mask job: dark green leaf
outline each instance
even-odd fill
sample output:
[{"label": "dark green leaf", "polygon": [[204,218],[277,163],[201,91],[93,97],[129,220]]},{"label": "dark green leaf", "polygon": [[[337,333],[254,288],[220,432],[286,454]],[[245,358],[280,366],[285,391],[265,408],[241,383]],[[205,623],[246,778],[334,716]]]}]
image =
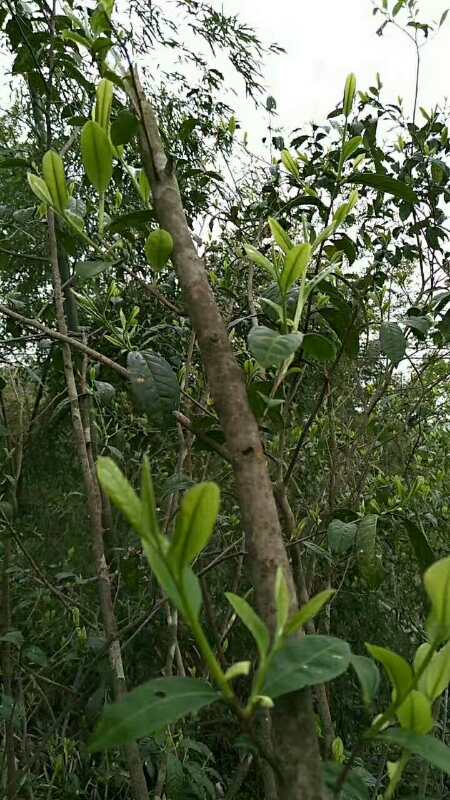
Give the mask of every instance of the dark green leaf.
[{"label": "dark green leaf", "polygon": [[127,364],[130,375],[131,386],[133,394],[141,410],[156,419],[160,420],[169,416],[178,408],[180,391],[177,377],[168,362],[161,356],[152,351],[148,350],[140,352],[132,352],[128,354]]},{"label": "dark green leaf", "polygon": [[263,659],[268,651],[270,640],[269,632],[264,622],[256,613],[246,600],[235,594],[228,592],[226,596],[236,613],[251,633],[258,647],[259,653]]},{"label": "dark green leaf", "polygon": [[82,262],[75,262],[74,271],[79,281],[86,281],[103,272],[109,270],[113,266],[113,262],[103,261],[86,261]]},{"label": "dark green leaf", "polygon": [[358,524],[356,543],[357,557],[359,567],[361,574],[366,580],[371,588],[376,588],[382,580],[383,574],[381,563],[381,559],[377,553],[376,540],[378,516],[375,514],[370,514],[361,519]]},{"label": "dark green leaf", "polygon": [[343,234],[333,240],[332,244],[338,251],[342,251],[348,259],[350,266],[356,260],[357,254],[357,249],[356,245],[349,236]]},{"label": "dark green leaf", "polygon": [[154,211],[146,210],[141,210],[128,213],[115,218],[108,224],[107,228],[110,233],[121,233],[128,230],[130,228],[139,230],[147,228],[148,224],[155,219]]},{"label": "dark green leaf", "polygon": [[378,740],[390,745],[396,745],[415,755],[420,756],[433,766],[450,775],[450,748],[446,746],[443,742],[429,735],[423,735],[417,734],[411,731],[394,728],[376,736]]},{"label": "dark green leaf", "polygon": [[402,522],[406,530],[414,550],[421,571],[424,572],[436,560],[435,555],[430,545],[427,537],[424,531],[415,523],[411,520],[402,517]]},{"label": "dark green leaf", "polygon": [[349,645],[344,641],[331,637],[315,635],[309,635],[300,640],[296,639],[288,640],[281,650],[275,654],[270,664],[263,689],[263,693],[273,698],[310,686],[329,681],[346,671],[350,661],[351,653]]},{"label": "dark green leaf", "polygon": [[303,351],[306,358],[312,358],[320,362],[325,362],[334,360],[336,356],[336,347],[333,341],[320,334],[314,333],[306,333],[303,338]]},{"label": "dark green leaf", "polygon": [[331,551],[339,555],[348,551],[354,544],[357,527],[354,522],[350,522],[346,523],[338,519],[334,519],[329,524],[327,533],[329,546]]},{"label": "dark green leaf", "polygon": [[106,707],[90,744],[90,751],[94,752],[109,747],[129,742],[156,732],[186,715],[195,712],[221,698],[220,694],[203,681],[184,677],[171,677],[152,680],[132,691],[120,702]]},{"label": "dark green leaf", "polygon": [[371,705],[378,691],[380,680],[380,674],[377,666],[372,659],[367,658],[369,657],[352,654],[350,662],[356,673],[360,683],[364,702],[367,706]]},{"label": "dark green leaf", "polygon": [[29,661],[42,667],[46,667],[48,663],[48,660],[45,652],[39,647],[35,645],[31,645],[25,649],[24,654]]},{"label": "dark green leaf", "polygon": [[421,334],[426,335],[432,323],[427,317],[417,316],[407,317],[402,320],[403,324],[404,324],[411,328],[420,332]]},{"label": "dark green leaf", "polygon": [[4,158],[0,160],[0,169],[4,169],[29,168],[30,166],[30,162],[22,158]]},{"label": "dark green leaf", "polygon": [[294,354],[301,344],[303,336],[299,332],[281,335],[273,330],[264,326],[257,326],[253,328],[248,337],[248,343],[250,351],[262,367],[279,366],[290,356]]},{"label": "dark green leaf", "polygon": [[135,115],[124,108],[119,114],[113,122],[112,121],[110,134],[112,143],[116,146],[128,144],[136,134],[138,129],[138,121]]},{"label": "dark green leaf", "polygon": [[387,323],[383,323],[380,330],[380,344],[381,350],[389,359],[396,366],[404,357],[406,349],[406,340],[401,329],[398,324],[389,322]]},{"label": "dark green leaf", "polygon": [[381,192],[385,192],[391,194],[398,199],[404,200],[413,205],[419,202],[418,198],[412,187],[402,182],[387,175],[374,173],[356,173],[345,179],[348,182],[373,188]]},{"label": "dark green leaf", "polygon": [[24,641],[24,637],[20,630],[11,630],[4,633],[0,638],[0,642],[4,642],[12,644],[19,648],[23,645]]},{"label": "dark green leaf", "polygon": [[[340,795],[340,800],[368,800],[369,796],[368,786],[360,775],[352,769],[347,777]],[[328,789],[333,793],[338,780],[344,766],[334,762],[324,762],[322,766],[324,781]]]},{"label": "dark green leaf", "polygon": [[94,381],[95,393],[95,398],[100,404],[105,406],[110,405],[116,395],[116,391],[114,386],[107,382],[101,381]]}]

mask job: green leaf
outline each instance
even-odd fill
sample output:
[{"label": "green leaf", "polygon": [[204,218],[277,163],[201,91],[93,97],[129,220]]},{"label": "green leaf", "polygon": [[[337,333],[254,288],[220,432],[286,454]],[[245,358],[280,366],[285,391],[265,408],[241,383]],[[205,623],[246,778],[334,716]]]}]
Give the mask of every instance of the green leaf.
[{"label": "green leaf", "polygon": [[179,611],[185,614],[186,610],[177,584],[165,556],[164,550],[166,546],[166,540],[160,537],[156,540],[151,540],[148,536],[142,539],[144,553],[160,587],[171,602]]},{"label": "green leaf", "polygon": [[[182,573],[181,580],[182,586],[184,591],[184,595],[186,599],[186,603],[194,617],[198,618],[202,604],[203,598],[199,580],[190,566],[185,566]],[[181,610],[186,614],[183,606]]]},{"label": "green leaf", "polygon": [[394,365],[398,365],[405,355],[406,347],[406,340],[401,329],[397,323],[382,323],[380,330],[380,346],[381,350],[389,359]]},{"label": "green leaf", "polygon": [[356,92],[356,77],[354,73],[350,73],[347,77],[344,90],[343,105],[343,112],[347,118],[350,114],[352,109],[355,96]]},{"label": "green leaf", "polygon": [[82,217],[66,208],[64,213],[64,217],[65,221],[69,223],[77,232],[84,232],[84,221]]},{"label": "green leaf", "polygon": [[366,643],[366,647],[371,656],[383,664],[386,671],[397,696],[401,695],[410,685],[413,679],[413,673],[411,667],[401,656],[386,648]]},{"label": "green leaf", "polygon": [[283,569],[279,566],[277,569],[275,584],[275,601],[277,616],[277,633],[281,634],[283,631],[288,618],[290,602],[289,590]]},{"label": "green leaf", "polygon": [[71,41],[75,43],[79,44],[83,46],[89,50],[91,49],[92,41],[86,37],[77,32],[67,29],[62,31],[61,36],[64,41]]},{"label": "green leaf", "polygon": [[281,151],[281,159],[283,164],[288,172],[296,178],[299,178],[300,175],[297,161],[293,158],[289,150],[285,149]]},{"label": "green leaf", "polygon": [[431,736],[421,735],[410,731],[393,728],[377,736],[377,740],[385,743],[389,745],[395,745],[400,747],[413,754],[421,757],[433,766],[450,775],[450,749],[441,741]]},{"label": "green leaf", "polygon": [[48,659],[46,654],[39,646],[35,645],[31,645],[24,650],[24,656],[32,663],[45,668],[48,664]]},{"label": "green leaf", "polygon": [[111,233],[126,233],[131,229],[142,230],[147,228],[149,223],[154,220],[154,212],[148,209],[144,209],[144,210],[127,213],[113,219],[107,226],[107,230]]},{"label": "green leaf", "polygon": [[362,136],[356,136],[347,141],[344,146],[343,151],[343,160],[345,161],[353,155],[353,154],[363,142]]},{"label": "green leaf", "polygon": [[354,669],[358,678],[361,688],[364,703],[368,706],[372,704],[378,692],[380,680],[380,674],[378,668],[372,659],[367,658],[369,657],[352,654],[351,659],[351,665]]},{"label": "green leaf", "polygon": [[281,650],[275,653],[270,662],[263,689],[263,693],[274,699],[282,695],[310,686],[329,681],[346,671],[350,662],[351,652],[348,643],[337,638],[317,635],[308,635],[299,640],[293,638],[288,640]]},{"label": "green leaf", "polygon": [[102,6],[108,18],[111,17],[114,8],[115,2],[115,0],[100,0]]},{"label": "green leaf", "polygon": [[419,198],[410,186],[385,174],[367,173],[362,172],[350,175],[345,181],[350,183],[363,185],[392,195],[398,199],[405,200],[411,205],[419,203]]},{"label": "green leaf", "polygon": [[156,732],[190,713],[194,713],[204,707],[220,699],[220,694],[203,681],[186,677],[169,677],[152,680],[127,694],[123,700],[105,708],[89,746],[90,751],[94,752],[110,747],[127,743]]},{"label": "green leaf", "polygon": [[224,594],[236,613],[252,635],[256,643],[262,660],[264,659],[267,654],[269,648],[270,640],[269,632],[264,622],[256,613],[246,600],[230,592]]},{"label": "green leaf", "polygon": [[167,558],[174,566],[176,571],[180,571],[185,565],[191,563],[196,557],[207,545],[213,533],[220,505],[220,494],[219,487],[214,482],[203,482],[192,487],[183,496],[177,518],[176,529]]},{"label": "green leaf", "polygon": [[329,546],[331,551],[339,555],[343,554],[353,547],[355,539],[357,528],[356,524],[353,522],[346,523],[338,519],[334,519],[329,524],[327,533]]},{"label": "green leaf", "polygon": [[144,249],[148,262],[153,269],[158,272],[166,265],[173,251],[173,240],[171,234],[167,231],[163,229],[158,229],[150,233],[146,241]]},{"label": "green leaf", "polygon": [[288,624],[285,628],[285,634],[290,635],[302,628],[314,617],[319,613],[323,606],[327,604],[336,591],[333,589],[326,589],[316,595],[307,602],[290,620]]},{"label": "green leaf", "polygon": [[439,23],[439,30],[445,22],[449,12],[449,9],[446,9],[442,14]]},{"label": "green leaf", "polygon": [[426,317],[420,316],[413,316],[411,317],[407,317],[402,320],[403,323],[412,329],[419,331],[422,335],[426,335],[428,331],[432,324],[431,320]]},{"label": "green leaf", "polygon": [[43,176],[52,200],[52,204],[55,209],[62,214],[69,204],[69,197],[64,172],[64,167],[62,159],[58,153],[52,150],[48,150],[45,154],[42,161],[42,168]]},{"label": "green leaf", "polygon": [[251,666],[251,661],[242,661],[240,662],[236,662],[227,669],[225,673],[225,677],[227,681],[231,681],[238,677],[242,676],[246,676],[250,674]]},{"label": "green leaf", "polygon": [[[339,796],[339,800],[369,800],[369,791],[368,786],[361,775],[355,770],[351,770],[345,781],[343,788]],[[334,797],[336,785],[342,771],[343,765],[333,762],[325,762],[321,764],[325,784]]]},{"label": "green leaf", "polygon": [[331,274],[335,271],[335,265],[330,266],[325,268],[318,273],[315,277],[308,281],[305,287],[305,298],[309,297],[309,296],[318,285]]},{"label": "green leaf", "polygon": [[415,732],[419,734],[426,734],[432,729],[434,723],[432,714],[431,703],[419,690],[414,690],[410,692],[405,700],[397,710],[396,715],[401,725],[401,727]]},{"label": "green leaf", "polygon": [[45,181],[40,177],[29,172],[28,171],[27,176],[28,183],[31,189],[41,202],[47,205],[52,206],[52,198],[48,189]]},{"label": "green leaf", "polygon": [[0,638],[0,642],[4,642],[14,644],[17,648],[21,648],[24,642],[24,637],[20,630],[11,630],[4,633]]},{"label": "green leaf", "polygon": [[94,11],[90,17],[90,23],[91,27],[95,34],[101,34],[104,32],[109,32],[111,28],[110,21],[103,7],[103,4],[99,3]]},{"label": "green leaf", "polygon": [[99,457],[97,460],[97,472],[100,483],[105,493],[113,503],[124,515],[128,520],[137,533],[141,534],[142,528],[142,504],[132,486],[112,459],[108,457]]},{"label": "green leaf", "polygon": [[114,146],[126,145],[133,139],[137,132],[138,128],[138,120],[134,114],[127,110],[122,110],[111,124],[111,129],[110,133],[112,142]]},{"label": "green leaf", "polygon": [[146,455],[143,460],[141,475],[141,495],[143,532],[149,540],[156,541],[160,535],[153,484],[150,465]]},{"label": "green leaf", "polygon": [[306,272],[311,255],[311,244],[301,244],[291,248],[287,253],[285,257],[285,261],[283,271],[280,280],[280,286],[285,294],[297,280],[302,278]]},{"label": "green leaf", "polygon": [[271,277],[276,278],[275,270],[272,262],[263,255],[255,248],[249,244],[245,244],[244,247],[245,252],[248,258],[258,266],[263,269],[271,275]]},{"label": "green leaf", "polygon": [[109,124],[113,94],[113,83],[104,77],[98,85],[96,91],[95,116],[95,120],[107,134]]},{"label": "green leaf", "polygon": [[[421,676],[418,683],[418,689],[427,696],[432,703],[445,691],[450,682],[450,642],[433,655],[430,662]],[[425,643],[417,649],[414,665],[415,672],[417,673],[423,660],[428,653],[431,647],[430,643]]]},{"label": "green leaf", "polygon": [[30,162],[28,160],[21,158],[12,157],[10,158],[2,158],[0,161],[0,169],[28,168],[30,166]]},{"label": "green leaf", "polygon": [[95,397],[98,402],[103,406],[107,406],[111,404],[116,394],[116,390],[114,386],[108,382],[94,380],[95,392]]},{"label": "green leaf", "polygon": [[256,326],[250,332],[248,338],[248,345],[251,353],[262,367],[279,366],[299,348],[302,342],[303,337],[301,333],[280,334],[273,330],[264,326]]},{"label": "green leaf", "polygon": [[97,122],[90,120],[83,127],[81,134],[81,149],[83,164],[90,181],[99,193],[104,193],[108,187],[112,176],[112,162],[113,156],[111,144],[107,135],[103,129]]},{"label": "green leaf", "polygon": [[282,250],[286,253],[293,247],[293,243],[287,233],[282,227],[278,221],[271,217],[269,217],[268,221],[269,225],[272,235],[276,242]]},{"label": "green leaf", "polygon": [[320,334],[314,333],[306,333],[303,338],[303,349],[304,355],[308,358],[312,358],[322,363],[322,362],[333,361],[336,356],[336,347],[333,341]]},{"label": "green leaf", "polygon": [[432,609],[427,621],[427,631],[432,641],[442,642],[450,638],[450,556],[437,562],[427,569],[424,575],[424,585],[431,602]]},{"label": "green leaf", "polygon": [[127,360],[127,365],[130,375],[131,388],[139,408],[153,418],[161,422],[169,418],[173,411],[177,409],[179,402],[180,390],[176,375],[166,360],[161,356],[152,351],[148,350],[140,352],[129,352]]},{"label": "green leaf", "polygon": [[139,170],[139,176],[138,181],[140,194],[144,202],[144,203],[148,203],[151,195],[151,188],[148,180],[147,175],[144,169]]},{"label": "green leaf", "polygon": [[107,271],[112,267],[114,262],[102,261],[86,261],[82,262],[75,262],[74,271],[76,276],[79,281],[85,281],[90,279],[103,272]]},{"label": "green leaf", "polygon": [[435,555],[430,545],[426,534],[413,521],[406,518],[402,518],[402,522],[406,530],[414,550],[420,569],[423,572],[435,562]]},{"label": "green leaf", "polygon": [[383,577],[383,573],[381,565],[381,560],[377,552],[376,546],[378,515],[374,514],[370,514],[359,520],[358,525],[356,541],[356,546],[359,569],[361,574],[372,588],[376,588],[382,581]]}]

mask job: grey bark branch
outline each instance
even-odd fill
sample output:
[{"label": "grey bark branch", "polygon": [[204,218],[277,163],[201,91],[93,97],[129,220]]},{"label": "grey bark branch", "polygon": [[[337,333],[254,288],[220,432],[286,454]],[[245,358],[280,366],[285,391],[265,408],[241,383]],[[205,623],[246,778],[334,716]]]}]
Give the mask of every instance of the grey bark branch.
[{"label": "grey bark branch", "polygon": [[[208,282],[206,269],[196,250],[186,218],[174,169],[164,150],[155,116],[133,69],[126,84],[130,99],[140,122],[140,144],[143,163],[151,188],[154,208],[161,227],[170,232],[174,243],[172,258],[183,293],[185,305],[195,330],[210,389],[220,420],[231,459],[237,490],[258,609],[272,631],[275,626],[274,582],[278,566],[283,569],[290,591],[293,611],[297,608],[295,588],[286,549],[283,540],[272,486],[257,424],[248,402],[244,378],[232,351],[225,325]],[[309,692],[298,692],[279,699],[273,712],[272,724],[275,755],[283,780],[279,781],[279,800],[323,800],[324,794],[311,696]]]}]

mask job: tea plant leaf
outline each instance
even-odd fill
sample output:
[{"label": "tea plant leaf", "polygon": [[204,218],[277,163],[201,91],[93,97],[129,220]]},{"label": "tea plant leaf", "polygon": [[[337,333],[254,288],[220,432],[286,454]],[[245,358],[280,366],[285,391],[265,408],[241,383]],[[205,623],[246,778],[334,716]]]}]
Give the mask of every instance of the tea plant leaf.
[{"label": "tea plant leaf", "polygon": [[380,682],[380,674],[378,668],[372,659],[367,658],[369,657],[352,654],[351,659],[351,665],[354,669],[358,678],[361,688],[364,703],[370,707],[378,691]]},{"label": "tea plant leaf", "polygon": [[112,148],[108,137],[104,130],[97,122],[90,120],[83,127],[81,134],[81,150],[84,168],[90,181],[99,193],[104,193],[107,189],[112,176],[112,161],[113,157]]},{"label": "tea plant leaf", "polygon": [[262,658],[266,657],[270,642],[269,632],[264,622],[256,613],[246,600],[233,593],[228,592],[225,595],[236,613],[252,635],[258,647],[259,652]]},{"label": "tea plant leaf", "polygon": [[261,325],[252,329],[248,337],[248,345],[251,353],[262,367],[279,366],[300,347],[303,337],[301,333],[280,334],[269,328]]},{"label": "tea plant leaf", "polygon": [[413,754],[421,757],[433,766],[450,775],[450,748],[446,746],[443,742],[429,735],[420,735],[411,731],[395,728],[387,731],[377,736],[377,740],[385,743],[389,745],[395,745],[400,747]]},{"label": "tea plant leaf", "polygon": [[329,681],[346,671],[350,662],[351,652],[348,643],[337,638],[317,635],[309,635],[300,640],[290,639],[278,653],[271,659],[262,693],[274,699],[282,695],[310,686]]},{"label": "tea plant leaf", "polygon": [[189,713],[194,713],[204,707],[220,699],[220,694],[203,681],[187,677],[169,677],[152,680],[127,694],[125,698],[119,702],[106,707],[98,724],[89,746],[90,751],[94,752],[133,741],[137,738],[147,736],[158,731]]},{"label": "tea plant leaf", "polygon": [[171,546],[169,550],[168,557],[178,570],[187,564],[192,562],[195,558],[206,546],[213,533],[220,504],[220,491],[218,485],[212,482],[204,482],[198,484],[187,491],[182,500],[178,514],[175,532]]},{"label": "tea plant leaf", "polygon": [[157,421],[162,421],[168,418],[173,411],[178,407],[180,392],[177,377],[169,364],[163,357],[149,350],[139,352],[128,353],[127,364],[130,375],[131,388],[139,408]]}]

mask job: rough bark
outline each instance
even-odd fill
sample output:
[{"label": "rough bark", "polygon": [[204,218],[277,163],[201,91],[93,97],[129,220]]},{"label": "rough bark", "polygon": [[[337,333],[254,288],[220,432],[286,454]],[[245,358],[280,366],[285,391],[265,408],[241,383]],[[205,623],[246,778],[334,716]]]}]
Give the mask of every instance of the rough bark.
[{"label": "rough bark", "polygon": [[[109,571],[104,551],[101,495],[94,468],[91,450],[91,439],[88,416],[83,420],[75,378],[71,349],[68,343],[63,340],[62,349],[63,363],[68,397],[70,404],[74,437],[77,453],[80,460],[86,492],[94,558],[98,584],[100,604],[105,635],[109,643],[109,658],[112,672],[115,697],[119,700],[126,694],[126,684],[116,620],[113,605]],[[55,221],[53,212],[49,209],[48,220],[49,250],[52,272],[55,305],[58,328],[61,335],[67,338],[67,329],[55,231]],[[136,800],[148,800],[148,793],[137,743],[132,743],[125,748],[130,776],[131,789]]]},{"label": "rough bark", "polygon": [[[333,743],[335,736],[335,732],[330,710],[326,688],[324,684],[320,684],[313,688],[319,714],[322,724],[324,740],[323,745],[323,754],[326,759],[331,757]],[[293,569],[298,599],[301,605],[306,605],[310,599],[306,583],[300,551],[300,545],[296,544],[293,549]],[[285,485],[281,482],[277,487],[277,500],[287,533],[291,539],[295,536],[296,522],[289,502]],[[307,634],[315,634],[316,630],[314,622],[310,620],[305,626]]]},{"label": "rough bark", "polygon": [[[143,163],[152,191],[152,201],[161,227],[170,232],[174,243],[172,258],[183,292],[186,307],[196,334],[211,393],[221,422],[234,473],[258,609],[272,631],[275,623],[274,584],[277,567],[282,567],[291,592],[293,610],[296,606],[294,582],[282,536],[271,482],[256,421],[249,405],[243,376],[232,351],[225,325],[209,285],[205,265],[197,253],[187,222],[173,165],[165,154],[154,113],[139,84],[136,74],[132,72],[127,83],[130,98],[140,121],[140,144]],[[279,787],[280,800],[323,800],[324,795],[320,767],[320,759],[310,693],[300,692],[277,701],[272,720],[275,756],[278,760],[285,779]]]}]

